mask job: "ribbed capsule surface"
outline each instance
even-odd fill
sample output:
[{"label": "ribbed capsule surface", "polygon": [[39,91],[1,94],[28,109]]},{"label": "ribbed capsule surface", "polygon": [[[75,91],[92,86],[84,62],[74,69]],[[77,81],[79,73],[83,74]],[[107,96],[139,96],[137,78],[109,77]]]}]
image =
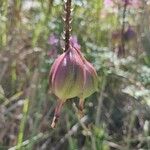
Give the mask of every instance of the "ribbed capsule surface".
[{"label": "ribbed capsule surface", "polygon": [[98,79],[97,74],[95,69],[92,65],[92,64],[85,60],[84,63],[84,79],[83,88],[83,92],[81,96],[82,99],[84,99],[92,94],[98,90]]},{"label": "ribbed capsule surface", "polygon": [[52,92],[61,100],[65,101],[67,99],[75,97],[81,95],[82,89],[83,89],[84,77],[84,73],[83,66],[84,64],[81,58],[77,52],[74,48],[70,46],[70,48],[65,52],[57,58],[52,66],[50,73],[50,84]]},{"label": "ribbed capsule surface", "polygon": [[94,67],[91,63],[87,61],[79,49],[76,49],[76,50],[78,53],[83,62],[84,66],[83,64],[84,77],[83,77],[84,79],[82,93],[79,97],[81,97],[79,98],[83,100],[87,97],[88,97],[95,92],[98,91],[98,77],[96,71]]}]

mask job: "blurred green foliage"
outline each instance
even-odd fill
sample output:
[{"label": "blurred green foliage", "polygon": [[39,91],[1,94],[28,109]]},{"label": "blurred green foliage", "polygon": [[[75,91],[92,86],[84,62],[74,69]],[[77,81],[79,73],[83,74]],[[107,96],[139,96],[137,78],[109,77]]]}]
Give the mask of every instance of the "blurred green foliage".
[{"label": "blurred green foliage", "polygon": [[150,31],[149,26],[150,21],[149,16],[150,9],[149,0],[141,1],[142,4],[140,8],[136,8],[128,7],[126,14],[126,18],[125,31],[129,24],[133,28],[136,34],[133,39],[125,43],[125,56],[118,56],[119,51],[118,44],[120,44],[121,37],[112,37],[113,33],[118,33],[122,27],[122,21],[123,5],[116,5],[110,9],[105,8],[104,4],[104,0],[74,0],[72,5],[72,35],[77,36],[78,41],[85,56],[95,67],[99,76],[99,91],[88,98],[85,103],[85,114],[83,118],[79,119],[72,104],[75,102],[76,106],[79,99],[75,98],[67,102],[63,109],[60,119],[56,128],[52,130],[50,124],[52,119],[57,98],[49,91],[48,78],[50,68],[55,58],[54,54],[48,55],[52,52],[53,48],[48,42],[50,36],[54,34],[59,40],[57,47],[57,55],[62,54],[63,44],[63,22],[62,18],[64,14],[63,7],[64,2],[60,0],[1,0],[0,5],[0,150],[13,150],[17,149],[22,150],[30,150],[34,149],[47,150],[104,150],[118,149],[123,150],[141,149],[146,150],[150,149],[150,54],[149,35]]}]

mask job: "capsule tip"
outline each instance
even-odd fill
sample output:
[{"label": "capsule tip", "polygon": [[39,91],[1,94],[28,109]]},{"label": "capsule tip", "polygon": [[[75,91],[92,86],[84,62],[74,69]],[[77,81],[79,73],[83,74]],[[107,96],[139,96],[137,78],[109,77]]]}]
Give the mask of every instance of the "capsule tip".
[{"label": "capsule tip", "polygon": [[55,117],[54,115],[53,120],[51,124],[51,128],[53,128],[54,129],[56,125],[57,119],[56,115]]}]

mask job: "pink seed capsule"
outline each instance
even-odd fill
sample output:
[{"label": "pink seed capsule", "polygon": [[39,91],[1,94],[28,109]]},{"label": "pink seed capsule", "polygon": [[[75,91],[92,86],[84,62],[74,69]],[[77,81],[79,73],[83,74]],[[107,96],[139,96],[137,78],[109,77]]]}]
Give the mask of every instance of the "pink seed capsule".
[{"label": "pink seed capsule", "polygon": [[49,79],[50,85],[52,91],[58,98],[58,103],[55,109],[55,112],[51,127],[54,128],[57,121],[60,115],[61,109],[63,105],[66,100],[75,97],[79,97],[80,99],[79,105],[81,110],[83,109],[83,105],[84,99],[94,93],[97,89],[98,84],[97,83],[97,74],[93,66],[85,59],[80,50],[70,45],[70,48],[65,52],[57,58],[52,66]]},{"label": "pink seed capsule", "polygon": [[84,65],[82,60],[75,49],[72,47],[69,48],[69,49],[57,58],[52,66],[50,73],[50,84],[52,92],[57,96],[60,100],[65,101],[70,98],[76,97],[77,96],[81,94],[84,80],[84,76],[83,65]]},{"label": "pink seed capsule", "polygon": [[83,65],[84,65],[82,60],[77,52],[74,48],[70,46],[70,48],[65,52],[57,58],[52,66],[50,73],[50,77],[49,80],[51,89],[54,94],[58,97],[58,101],[55,111],[54,117],[52,122],[51,127],[54,128],[57,121],[60,115],[63,104],[67,99],[79,96],[82,92],[84,80],[84,74]]}]

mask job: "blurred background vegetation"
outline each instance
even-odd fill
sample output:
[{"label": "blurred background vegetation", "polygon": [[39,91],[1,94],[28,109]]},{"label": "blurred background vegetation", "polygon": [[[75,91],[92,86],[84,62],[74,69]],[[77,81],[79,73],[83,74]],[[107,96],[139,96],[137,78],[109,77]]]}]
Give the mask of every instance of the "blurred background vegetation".
[{"label": "blurred background vegetation", "polygon": [[72,9],[72,34],[78,41],[85,56],[96,68],[99,78],[99,91],[88,98],[85,102],[84,114],[83,118],[79,119],[73,104],[79,101],[75,98],[65,104],[59,121],[55,129],[50,128],[56,102],[56,97],[48,89],[48,79],[49,71],[53,62],[58,55],[62,53],[63,43],[63,22],[62,18],[64,13],[63,8],[64,3],[63,0],[0,0],[0,150],[98,150],[150,150],[150,15],[150,0],[132,0],[126,7],[123,0],[73,0]]}]

